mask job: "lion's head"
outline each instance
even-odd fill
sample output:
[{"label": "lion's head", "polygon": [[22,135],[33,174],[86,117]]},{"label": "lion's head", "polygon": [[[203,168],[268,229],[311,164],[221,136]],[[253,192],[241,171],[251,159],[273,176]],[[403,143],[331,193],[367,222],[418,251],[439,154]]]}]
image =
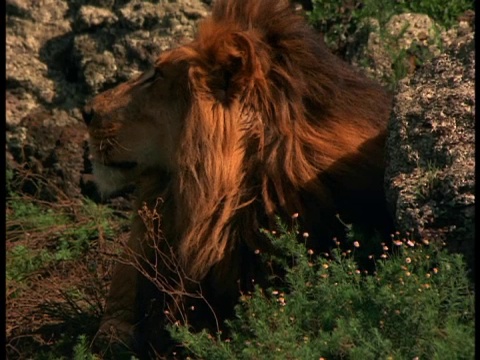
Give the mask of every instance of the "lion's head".
[{"label": "lion's head", "polygon": [[94,172],[99,187],[102,193],[108,194],[120,189],[139,178],[145,171],[172,170],[175,166],[175,150],[178,145],[181,128],[188,110],[188,97],[186,65],[174,63],[164,63],[155,67],[134,79],[97,96],[91,104],[84,109],[84,117],[89,127],[90,141]]},{"label": "lion's head", "polygon": [[201,278],[241,242],[253,249],[258,246],[258,228],[275,213],[286,215],[309,208],[334,213],[336,193],[357,188],[367,196],[374,186],[382,186],[383,137],[390,107],[390,99],[381,87],[359,75],[329,52],[300,16],[292,11],[287,1],[273,0],[228,1],[216,0],[211,17],[200,24],[197,36],[193,42],[162,54],[155,63],[153,69],[136,78],[96,97],[85,110],[85,119],[89,127],[95,174],[100,190],[108,194],[134,181],[138,185],[140,200],[149,203],[158,196],[167,199],[163,216],[171,230],[166,233],[177,244],[180,257],[190,276]]}]

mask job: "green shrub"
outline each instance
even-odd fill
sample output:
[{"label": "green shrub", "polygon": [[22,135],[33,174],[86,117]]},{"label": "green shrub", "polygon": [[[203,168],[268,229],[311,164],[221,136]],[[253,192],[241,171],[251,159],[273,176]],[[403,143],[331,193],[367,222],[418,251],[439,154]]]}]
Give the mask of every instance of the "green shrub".
[{"label": "green shrub", "polygon": [[397,6],[405,12],[410,11],[410,12],[423,13],[429,15],[434,20],[448,29],[458,23],[458,17],[468,10],[474,10],[475,6],[474,0],[424,0],[420,1],[416,0],[396,0]]},{"label": "green shrub", "polygon": [[73,359],[76,360],[99,360],[99,358],[91,353],[90,348],[90,344],[86,336],[81,334],[78,338],[78,343],[74,346],[73,351]]},{"label": "green shrub", "polygon": [[286,273],[284,286],[264,290],[257,288],[252,294],[244,295],[236,309],[237,318],[227,322],[227,335],[190,332],[186,326],[169,326],[173,337],[187,349],[191,358],[214,359],[320,359],[472,359],[474,355],[474,297],[461,256],[448,253],[435,245],[425,246],[406,239],[396,239],[393,251],[384,252],[375,261],[376,270],[369,273],[358,268],[353,256],[337,248],[328,256],[311,256],[307,249],[296,241],[293,231],[281,231],[279,236],[268,235],[273,243],[283,251],[285,257],[280,259],[269,258],[285,267]]}]

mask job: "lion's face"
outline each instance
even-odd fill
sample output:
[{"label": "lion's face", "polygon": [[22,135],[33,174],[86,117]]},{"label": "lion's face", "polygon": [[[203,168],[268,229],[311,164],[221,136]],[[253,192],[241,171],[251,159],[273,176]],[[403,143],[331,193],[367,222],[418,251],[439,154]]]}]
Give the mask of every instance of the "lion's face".
[{"label": "lion's face", "polygon": [[89,130],[93,169],[97,184],[102,193],[107,194],[121,189],[140,177],[144,172],[172,171],[174,167],[174,157],[188,103],[185,76],[185,64],[181,62],[170,62],[159,59],[154,68],[136,78],[98,95],[85,107],[84,116]]}]

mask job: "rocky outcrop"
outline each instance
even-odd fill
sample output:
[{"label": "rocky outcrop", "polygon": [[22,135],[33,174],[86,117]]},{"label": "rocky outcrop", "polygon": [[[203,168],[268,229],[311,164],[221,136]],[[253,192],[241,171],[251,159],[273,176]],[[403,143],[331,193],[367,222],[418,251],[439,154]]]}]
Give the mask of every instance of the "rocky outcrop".
[{"label": "rocky outcrop", "polygon": [[474,89],[475,69],[475,53],[473,32],[454,40],[446,51],[419,69],[412,77],[402,81],[395,99],[393,114],[390,124],[387,145],[388,162],[386,178],[387,195],[400,232],[413,231],[414,236],[429,240],[445,242],[450,249],[465,254],[468,265],[473,266],[475,199],[474,184],[475,150],[475,94]]},{"label": "rocky outcrop", "polygon": [[71,198],[79,196],[83,192],[89,196],[98,197],[89,180],[89,166],[86,142],[86,128],[83,124],[79,110],[87,99],[151,66],[152,60],[164,50],[192,38],[197,20],[207,15],[208,6],[200,0],[155,0],[151,1],[133,0],[6,0],[7,15],[6,20],[6,81],[7,167],[11,173],[13,190],[27,192],[46,200],[53,201],[63,197]]},{"label": "rocky outcrop", "polygon": [[467,12],[460,19],[458,26],[447,30],[432,20],[428,15],[413,13],[404,13],[392,16],[381,28],[378,20],[371,18],[364,18],[357,30],[349,40],[346,49],[346,57],[348,61],[363,69],[368,75],[377,79],[385,85],[390,86],[398,80],[415,72],[416,68],[438,56],[458,38],[471,33],[474,25],[474,14]]}]

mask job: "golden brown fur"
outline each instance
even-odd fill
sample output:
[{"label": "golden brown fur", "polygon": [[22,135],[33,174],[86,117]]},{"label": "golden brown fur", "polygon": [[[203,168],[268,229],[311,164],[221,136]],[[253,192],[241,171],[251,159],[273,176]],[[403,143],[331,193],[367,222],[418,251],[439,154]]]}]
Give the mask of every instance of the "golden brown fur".
[{"label": "golden brown fur", "polygon": [[[146,239],[144,222],[139,215],[134,220],[129,247],[135,252],[155,255],[145,243],[166,242],[171,245],[184,279],[198,281],[206,298],[221,317],[227,315],[238,294],[238,280],[242,284],[251,282],[251,277],[261,277],[254,253],[257,248],[268,252],[269,244],[259,231],[259,227],[268,227],[275,213],[287,218],[296,212],[300,213],[302,229],[309,231],[311,246],[316,249],[328,248],[328,240],[342,230],[334,216],[338,212],[348,220],[384,220],[383,195],[383,151],[385,131],[391,105],[390,98],[380,86],[358,74],[342,61],[331,55],[301,17],[293,12],[285,0],[216,0],[211,18],[201,22],[196,39],[191,43],[162,54],[155,64],[156,75],[146,74],[96,97],[86,110],[98,184],[104,192],[114,191],[134,181],[138,189],[138,208],[145,202],[152,209],[160,197],[164,201],[158,208],[161,232]],[[132,266],[120,264],[113,280],[103,325],[133,336],[134,326],[141,318],[149,296],[159,297]],[[156,271],[174,279],[173,270],[158,262]]]}]

